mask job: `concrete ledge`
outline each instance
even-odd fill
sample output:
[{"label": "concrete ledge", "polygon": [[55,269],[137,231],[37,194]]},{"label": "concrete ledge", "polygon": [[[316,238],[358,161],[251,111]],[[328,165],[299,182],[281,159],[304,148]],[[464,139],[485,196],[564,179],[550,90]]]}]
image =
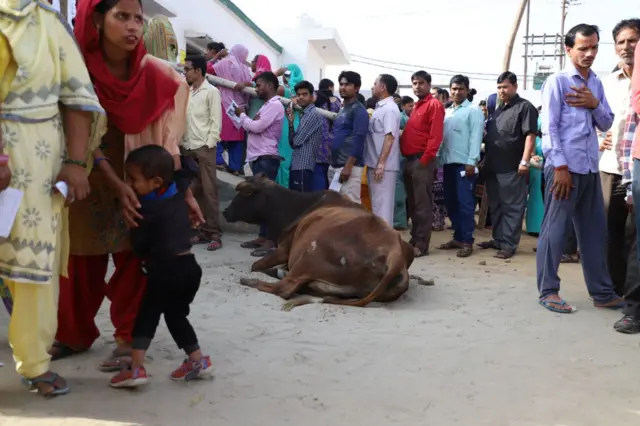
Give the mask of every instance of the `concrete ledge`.
[{"label": "concrete ledge", "polygon": [[217,170],[218,196],[220,211],[220,222],[223,232],[249,234],[257,234],[259,230],[258,226],[247,224],[243,222],[233,223],[228,223],[221,214],[228,207],[236,193],[235,188],[239,182],[244,181],[244,178],[235,176],[226,172]]}]

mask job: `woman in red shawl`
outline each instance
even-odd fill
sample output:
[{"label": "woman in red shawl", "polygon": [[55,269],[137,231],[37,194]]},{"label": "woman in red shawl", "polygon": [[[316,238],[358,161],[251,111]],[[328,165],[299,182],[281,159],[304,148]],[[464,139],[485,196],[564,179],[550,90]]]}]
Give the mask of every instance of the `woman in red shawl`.
[{"label": "woman in red shawl", "polygon": [[[99,336],[94,319],[106,295],[111,301],[110,311],[117,345],[110,358],[99,367],[105,372],[118,370],[130,360],[132,328],[146,284],[140,261],[133,253],[129,244],[128,228],[137,226],[139,204],[136,196],[124,180],[124,160],[130,151],[143,145],[154,144],[164,146],[175,158],[176,168],[180,167],[179,146],[185,127],[188,90],[186,82],[167,64],[147,54],[142,42],[143,16],[140,0],[78,0],[75,22],[75,35],[100,102],[107,113],[108,127],[99,149],[94,152],[94,167],[90,175],[91,193],[86,200],[74,203],[70,211],[70,230],[71,254],[68,267],[68,278],[61,277],[56,342],[51,350],[54,360],[88,350]],[[189,193],[188,200],[195,222],[202,222],[202,216],[193,195]],[[110,254],[116,270],[105,283]]]}]

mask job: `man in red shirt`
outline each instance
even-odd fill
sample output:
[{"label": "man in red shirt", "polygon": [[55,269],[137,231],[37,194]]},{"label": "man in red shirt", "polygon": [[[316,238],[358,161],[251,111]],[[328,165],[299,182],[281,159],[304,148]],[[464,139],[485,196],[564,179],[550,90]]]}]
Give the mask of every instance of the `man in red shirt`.
[{"label": "man in red shirt", "polygon": [[437,166],[436,154],[442,142],[445,110],[441,102],[434,98],[430,93],[431,85],[431,76],[425,71],[417,71],[411,77],[414,94],[419,98],[402,134],[400,145],[402,154],[406,159],[404,173],[404,179],[412,225],[411,236],[411,243],[414,247],[415,256],[420,257],[428,255],[432,229],[433,211],[433,184]]}]

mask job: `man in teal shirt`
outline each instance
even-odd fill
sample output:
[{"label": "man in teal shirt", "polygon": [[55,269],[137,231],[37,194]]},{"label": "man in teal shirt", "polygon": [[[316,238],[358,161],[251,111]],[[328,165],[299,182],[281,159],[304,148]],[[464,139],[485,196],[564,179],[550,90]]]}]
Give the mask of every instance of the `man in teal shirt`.
[{"label": "man in teal shirt", "polygon": [[[393,225],[395,229],[400,230],[408,229],[406,192],[404,184],[403,173],[398,173],[396,182],[396,186],[394,202],[394,221]],[[401,133],[404,128],[414,107],[414,100],[409,96],[403,96],[401,100],[401,118],[400,125]],[[401,157],[400,164],[401,170],[403,170],[405,159]]]},{"label": "man in teal shirt", "polygon": [[453,239],[439,248],[445,250],[458,250],[457,257],[469,257],[473,252],[473,234],[475,226],[475,185],[477,177],[477,170],[476,166],[480,157],[480,150],[484,132],[484,115],[480,109],[466,99],[469,92],[469,78],[462,75],[456,75],[451,79],[450,86],[451,96],[453,103],[446,111],[443,142],[438,154],[439,164],[443,165],[444,173],[444,191],[446,208],[454,230]]}]

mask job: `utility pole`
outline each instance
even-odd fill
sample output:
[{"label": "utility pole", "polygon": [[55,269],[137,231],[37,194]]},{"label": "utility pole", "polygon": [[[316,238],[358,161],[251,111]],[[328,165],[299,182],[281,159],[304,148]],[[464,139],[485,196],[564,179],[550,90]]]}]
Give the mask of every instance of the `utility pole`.
[{"label": "utility pole", "polygon": [[525,37],[524,68],[524,76],[523,87],[525,91],[527,89],[528,69],[528,44],[530,29],[530,6],[531,0],[527,1],[526,18],[526,33]]},{"label": "utility pole", "polygon": [[515,41],[520,24],[526,8],[530,0],[521,0],[513,25],[508,43],[506,49],[503,64],[503,71],[507,71],[509,70],[511,58]]},{"label": "utility pole", "polygon": [[60,0],[60,11],[65,21],[68,21],[68,0]]},{"label": "utility pole", "polygon": [[560,31],[562,54],[559,59],[560,61],[560,69],[563,69],[564,62],[566,55],[564,52],[565,23],[571,5],[580,5],[579,0],[561,0],[562,3],[561,27]]},{"label": "utility pole", "polygon": [[[560,29],[561,48],[564,48],[565,26],[566,19],[567,15],[567,7],[569,4],[569,0],[561,0],[562,2],[561,28]],[[559,58],[560,68],[563,69],[565,55],[563,51]]]}]

